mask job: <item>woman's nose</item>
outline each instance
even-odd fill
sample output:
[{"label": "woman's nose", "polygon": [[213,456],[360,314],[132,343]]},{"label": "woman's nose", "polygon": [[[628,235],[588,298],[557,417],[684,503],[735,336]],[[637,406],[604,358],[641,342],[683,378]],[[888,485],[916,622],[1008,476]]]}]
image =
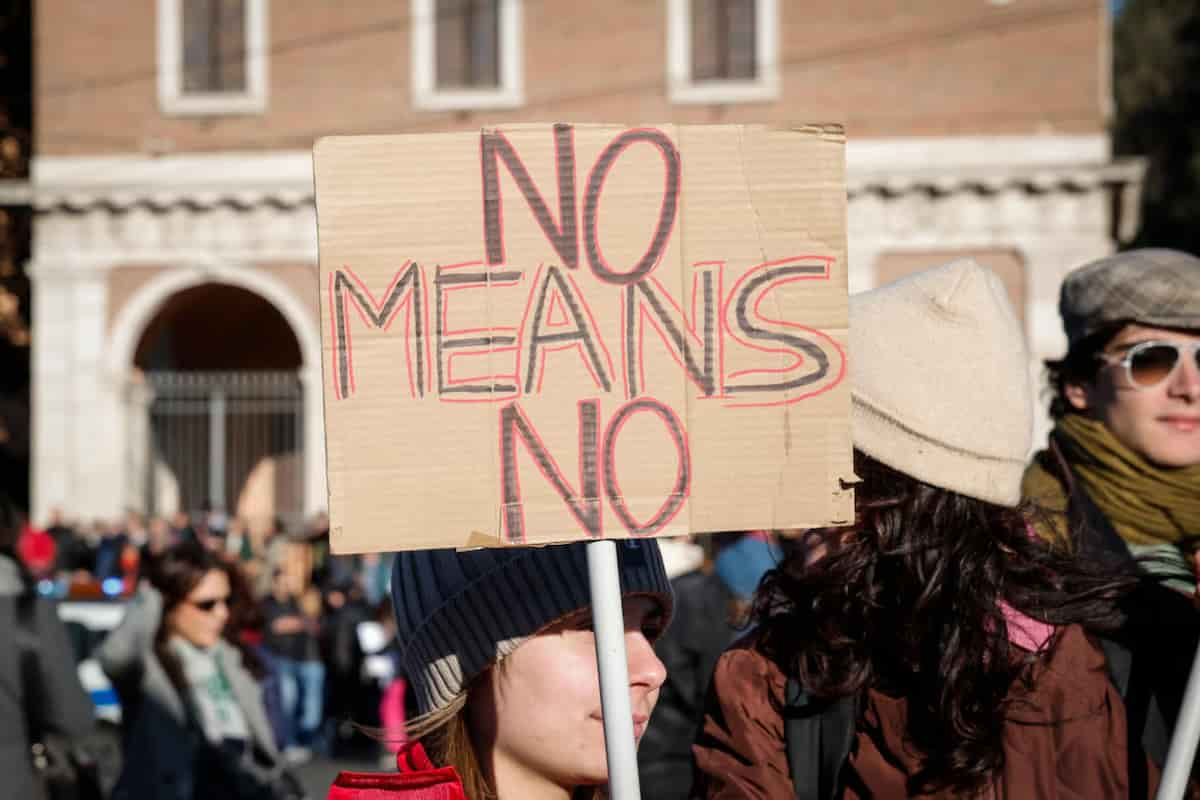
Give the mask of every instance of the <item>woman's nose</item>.
[{"label": "woman's nose", "polygon": [[629,675],[631,686],[643,686],[653,690],[658,689],[666,680],[666,670],[665,666],[655,653],[651,644],[643,633],[636,631],[627,634],[626,641]]},{"label": "woman's nose", "polygon": [[1171,377],[1168,387],[1169,393],[1174,396],[1194,401],[1200,400],[1200,366],[1197,362],[1197,356],[1194,351],[1181,353],[1182,362]]}]

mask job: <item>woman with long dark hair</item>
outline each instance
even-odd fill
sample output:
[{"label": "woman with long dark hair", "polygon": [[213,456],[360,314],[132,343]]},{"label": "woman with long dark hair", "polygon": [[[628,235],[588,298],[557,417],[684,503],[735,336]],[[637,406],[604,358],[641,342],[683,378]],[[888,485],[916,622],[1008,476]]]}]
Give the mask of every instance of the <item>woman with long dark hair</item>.
[{"label": "woman with long dark hair", "polygon": [[[1127,742],[1123,701],[1095,636],[1120,622],[1119,603],[1133,580],[1059,554],[1030,532],[1030,512],[1020,504],[1020,479],[1031,442],[1032,396],[1021,330],[997,277],[967,260],[928,271],[851,299],[852,417],[856,476],[856,520],[844,528],[812,532],[810,546],[793,553],[759,588],[755,633],[722,656],[716,671],[706,719],[696,745],[700,796],[712,798],[796,797],[799,785],[817,786],[822,797],[879,798],[970,796],[1026,798],[1146,796],[1156,776],[1136,742]],[[792,716],[831,720],[834,707],[849,709],[844,755],[833,766],[796,752]]]},{"label": "woman with long dark hair", "polygon": [[170,549],[151,564],[148,577],[131,603],[121,624],[105,640],[96,655],[122,701],[126,763],[113,800],[169,797],[173,800],[216,797],[238,800],[274,800],[299,794],[286,776],[264,708],[253,664],[238,646],[225,637],[235,610],[231,608],[237,576],[236,569],[196,542],[188,542]]}]

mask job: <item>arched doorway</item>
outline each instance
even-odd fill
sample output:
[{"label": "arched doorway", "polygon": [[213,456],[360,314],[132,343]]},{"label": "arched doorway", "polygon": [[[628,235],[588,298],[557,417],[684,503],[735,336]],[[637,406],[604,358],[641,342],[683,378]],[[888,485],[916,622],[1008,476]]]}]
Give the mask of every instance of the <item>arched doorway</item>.
[{"label": "arched doorway", "polygon": [[179,290],[162,302],[141,333],[134,351],[135,374],[141,377],[144,428],[134,438],[141,443],[144,508],[150,513],[165,514],[180,510],[195,515],[216,511],[239,515],[259,529],[278,516],[288,524],[298,523],[304,511],[304,389],[300,377],[303,364],[301,345],[287,320],[273,304],[248,289],[224,283],[206,283]]}]

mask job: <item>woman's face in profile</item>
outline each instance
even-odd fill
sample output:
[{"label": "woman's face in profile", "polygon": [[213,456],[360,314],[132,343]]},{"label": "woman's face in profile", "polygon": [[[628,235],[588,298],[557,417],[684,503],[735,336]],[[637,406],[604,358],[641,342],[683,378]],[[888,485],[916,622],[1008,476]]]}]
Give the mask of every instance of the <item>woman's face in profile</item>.
[{"label": "woman's face in profile", "polygon": [[206,573],[184,600],[169,612],[166,623],[171,633],[182,637],[198,648],[209,648],[217,643],[228,619],[231,588],[228,577],[223,570],[213,569]]},{"label": "woman's face in profile", "polygon": [[[536,775],[566,789],[606,783],[607,768],[594,636],[589,609],[581,610],[525,641],[497,667],[492,669],[470,699],[471,731],[482,753],[490,753],[493,773],[500,782],[506,774]],[[646,597],[628,597],[624,599],[625,644],[629,670],[629,688],[636,736],[640,739],[658,699],[660,689],[666,677],[666,669],[653,651],[652,643],[662,631],[664,620],[657,602]]]}]

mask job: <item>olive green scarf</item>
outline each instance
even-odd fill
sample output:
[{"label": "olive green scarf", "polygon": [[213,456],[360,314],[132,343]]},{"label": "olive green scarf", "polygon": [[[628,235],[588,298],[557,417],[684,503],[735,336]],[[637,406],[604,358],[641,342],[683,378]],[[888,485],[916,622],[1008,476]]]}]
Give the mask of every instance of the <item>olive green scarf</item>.
[{"label": "olive green scarf", "polygon": [[1103,423],[1077,414],[1067,414],[1057,425],[1054,435],[1071,469],[1079,478],[1088,494],[1124,540],[1132,545],[1147,546],[1171,544],[1188,553],[1196,551],[1200,534],[1200,465],[1181,468],[1166,468],[1155,466],[1120,442]]}]

